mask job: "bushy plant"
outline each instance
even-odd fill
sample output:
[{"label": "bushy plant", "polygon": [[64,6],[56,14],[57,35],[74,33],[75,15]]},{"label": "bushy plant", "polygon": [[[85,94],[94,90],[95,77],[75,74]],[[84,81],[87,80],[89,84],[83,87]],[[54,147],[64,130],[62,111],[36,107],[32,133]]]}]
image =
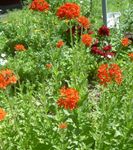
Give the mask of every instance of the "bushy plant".
[{"label": "bushy plant", "polygon": [[[0,23],[0,55],[1,53],[0,79],[0,149],[5,150],[94,150],[133,150],[133,144],[132,129],[133,125],[132,119],[133,115],[132,107],[133,103],[132,85],[133,71],[133,55],[131,55],[132,49],[132,43],[127,39],[123,40],[124,36],[121,31],[116,35],[117,30],[111,30],[104,26],[95,29],[97,25],[90,23],[92,18],[80,17],[85,13],[74,8],[80,8],[77,3],[66,5],[60,1],[53,1],[48,1],[51,4],[50,9],[40,8],[39,4],[34,10],[25,8],[21,11],[15,11],[8,14]],[[62,4],[66,11],[61,15],[62,9]],[[55,13],[59,8],[59,14]],[[112,51],[115,53],[113,56]],[[69,11],[72,7],[73,9]]]}]

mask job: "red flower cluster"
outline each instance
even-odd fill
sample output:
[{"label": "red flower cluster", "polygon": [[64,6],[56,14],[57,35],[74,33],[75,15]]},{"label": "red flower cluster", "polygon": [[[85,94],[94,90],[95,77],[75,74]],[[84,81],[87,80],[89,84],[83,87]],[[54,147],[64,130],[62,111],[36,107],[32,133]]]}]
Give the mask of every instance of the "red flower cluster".
[{"label": "red flower cluster", "polygon": [[103,26],[99,28],[98,33],[100,36],[109,36],[110,34],[110,29],[104,25]]},{"label": "red flower cluster", "polygon": [[92,40],[93,40],[91,36],[88,34],[83,34],[82,37],[82,42],[88,47],[92,44]]},{"label": "red flower cluster", "polygon": [[0,88],[3,89],[7,89],[5,88],[9,85],[17,82],[17,79],[12,70],[7,69],[5,70],[0,71]]},{"label": "red flower cluster", "polygon": [[126,37],[121,40],[121,44],[125,47],[126,47],[132,42],[127,38]]},{"label": "red flower cluster", "polygon": [[33,0],[33,1],[30,6],[30,9],[40,11],[45,11],[49,10],[50,5],[44,0]]},{"label": "red flower cluster", "polygon": [[73,19],[79,17],[80,13],[80,6],[76,5],[78,4],[72,3],[65,3],[65,4],[59,7],[56,14],[60,19],[65,19],[63,18],[68,19]]},{"label": "red flower cluster", "polygon": [[112,47],[111,45],[106,45],[108,46],[103,47],[103,51],[109,51],[113,48]]},{"label": "red flower cluster", "polygon": [[15,48],[16,51],[25,51],[26,49],[23,44],[16,44],[14,48]]},{"label": "red flower cluster", "polygon": [[118,84],[121,84],[122,82],[122,73],[120,67],[116,64],[111,64],[110,66],[107,64],[103,64],[99,67],[98,72],[98,74],[97,75],[100,80],[100,83],[104,85],[107,85],[107,83],[112,83],[110,82],[114,81]]},{"label": "red flower cluster", "polygon": [[63,40],[59,40],[56,45],[57,48],[61,48],[64,44]]},{"label": "red flower cluster", "polygon": [[105,46],[101,49],[98,48],[99,42],[97,39],[96,41],[91,47],[91,51],[94,55],[95,54],[102,56],[106,58],[110,58],[109,59],[115,56],[115,52],[111,52],[112,48],[112,46],[111,45],[107,45]]},{"label": "red flower cluster", "polygon": [[6,116],[6,112],[1,108],[0,109],[0,121],[4,120],[5,116]]},{"label": "red flower cluster", "polygon": [[64,88],[61,88],[60,92],[61,96],[62,97],[58,99],[57,103],[59,107],[65,107],[63,108],[73,110],[75,107],[76,109],[77,104],[79,100],[79,95],[78,91],[74,90],[76,89],[70,88],[62,87]]},{"label": "red flower cluster", "polygon": [[84,16],[80,16],[77,20],[82,26],[83,28],[88,29],[90,27],[90,23],[89,19]]}]

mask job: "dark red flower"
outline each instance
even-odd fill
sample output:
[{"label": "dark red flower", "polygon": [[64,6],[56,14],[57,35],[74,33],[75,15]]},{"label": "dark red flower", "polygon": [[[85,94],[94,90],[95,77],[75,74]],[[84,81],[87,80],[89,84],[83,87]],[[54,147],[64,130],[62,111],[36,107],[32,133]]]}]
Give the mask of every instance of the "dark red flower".
[{"label": "dark red flower", "polygon": [[87,33],[91,35],[92,34],[94,34],[94,31],[91,31],[91,30]]},{"label": "dark red flower", "polygon": [[105,56],[105,53],[96,46],[92,46],[94,47],[91,47],[91,52],[95,54],[102,55],[100,56]]},{"label": "dark red flower", "polygon": [[100,36],[109,36],[110,34],[110,29],[104,25],[103,26],[99,28],[98,33]]},{"label": "dark red flower", "polygon": [[113,48],[112,47],[111,45],[106,45],[108,46],[103,47],[103,51],[109,51]]},{"label": "dark red flower", "polygon": [[106,52],[105,55],[106,58],[110,59],[116,55],[116,53],[114,52]]},{"label": "dark red flower", "polygon": [[80,16],[80,6],[76,5],[78,4],[72,3],[65,3],[65,4],[59,7],[56,14],[60,19],[74,19]]}]

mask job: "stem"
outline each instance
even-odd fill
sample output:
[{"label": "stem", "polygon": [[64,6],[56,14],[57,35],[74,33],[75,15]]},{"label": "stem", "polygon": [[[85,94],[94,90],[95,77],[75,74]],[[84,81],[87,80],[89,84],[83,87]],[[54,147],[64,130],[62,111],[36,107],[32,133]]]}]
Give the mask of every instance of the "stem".
[{"label": "stem", "polygon": [[73,48],[73,41],[72,28],[72,23],[70,19],[70,35],[71,45]]}]

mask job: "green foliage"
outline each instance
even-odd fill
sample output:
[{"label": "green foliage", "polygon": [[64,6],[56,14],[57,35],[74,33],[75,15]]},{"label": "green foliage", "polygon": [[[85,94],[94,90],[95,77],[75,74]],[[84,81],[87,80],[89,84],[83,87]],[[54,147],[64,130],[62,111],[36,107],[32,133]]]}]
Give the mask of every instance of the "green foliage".
[{"label": "green foliage", "polygon": [[[121,39],[123,36],[121,30],[111,30],[112,35],[108,39],[117,55],[114,59],[105,59],[92,54],[89,47],[88,48],[84,46],[79,37],[70,35],[74,39],[73,46],[71,39],[69,40],[63,36],[66,31],[70,29],[70,25],[77,25],[77,21],[66,22],[66,20],[59,20],[55,15],[55,11],[61,2],[48,0],[51,5],[51,10],[47,12],[37,12],[31,11],[25,8],[20,11],[15,11],[10,13],[0,21],[0,54],[4,53],[6,54],[7,64],[3,66],[1,64],[0,69],[9,68],[14,71],[18,78],[17,84],[10,86],[5,90],[0,89],[0,107],[4,109],[7,113],[7,114],[4,120],[0,122],[0,149],[3,150],[133,150],[133,120],[132,122],[133,114],[133,91],[132,93],[133,86],[132,82],[133,76],[133,67],[132,63],[129,59],[127,53],[133,51],[132,44],[127,48],[123,48],[121,45]],[[114,83],[110,84],[106,87],[99,84],[97,77],[97,72],[98,66],[103,63],[117,63],[121,67],[123,75],[123,82],[119,86]],[[80,99],[77,108],[74,110],[68,110],[58,107],[57,102],[60,95],[60,88],[64,86],[74,88],[80,93]],[[91,11],[93,11],[91,20],[95,23],[92,27],[97,34],[97,29],[94,29],[102,23],[98,21],[99,13],[95,19],[93,14],[96,9]],[[27,50],[24,51],[15,51],[15,44],[23,44]],[[64,40],[64,46],[60,48],[56,48],[56,44],[60,39]],[[59,124],[63,122],[66,122],[68,126],[66,129],[60,129]],[[46,67],[47,64],[52,64],[51,68]],[[83,14],[86,14],[86,9],[84,9]],[[87,33],[87,30],[80,32],[83,33]],[[93,38],[98,38],[96,33]],[[99,7],[95,2],[95,7]],[[108,40],[103,39],[103,43]],[[89,6],[82,6],[82,8]],[[80,2],[81,1],[74,1],[80,3]],[[87,4],[87,0],[84,4]]]}]

